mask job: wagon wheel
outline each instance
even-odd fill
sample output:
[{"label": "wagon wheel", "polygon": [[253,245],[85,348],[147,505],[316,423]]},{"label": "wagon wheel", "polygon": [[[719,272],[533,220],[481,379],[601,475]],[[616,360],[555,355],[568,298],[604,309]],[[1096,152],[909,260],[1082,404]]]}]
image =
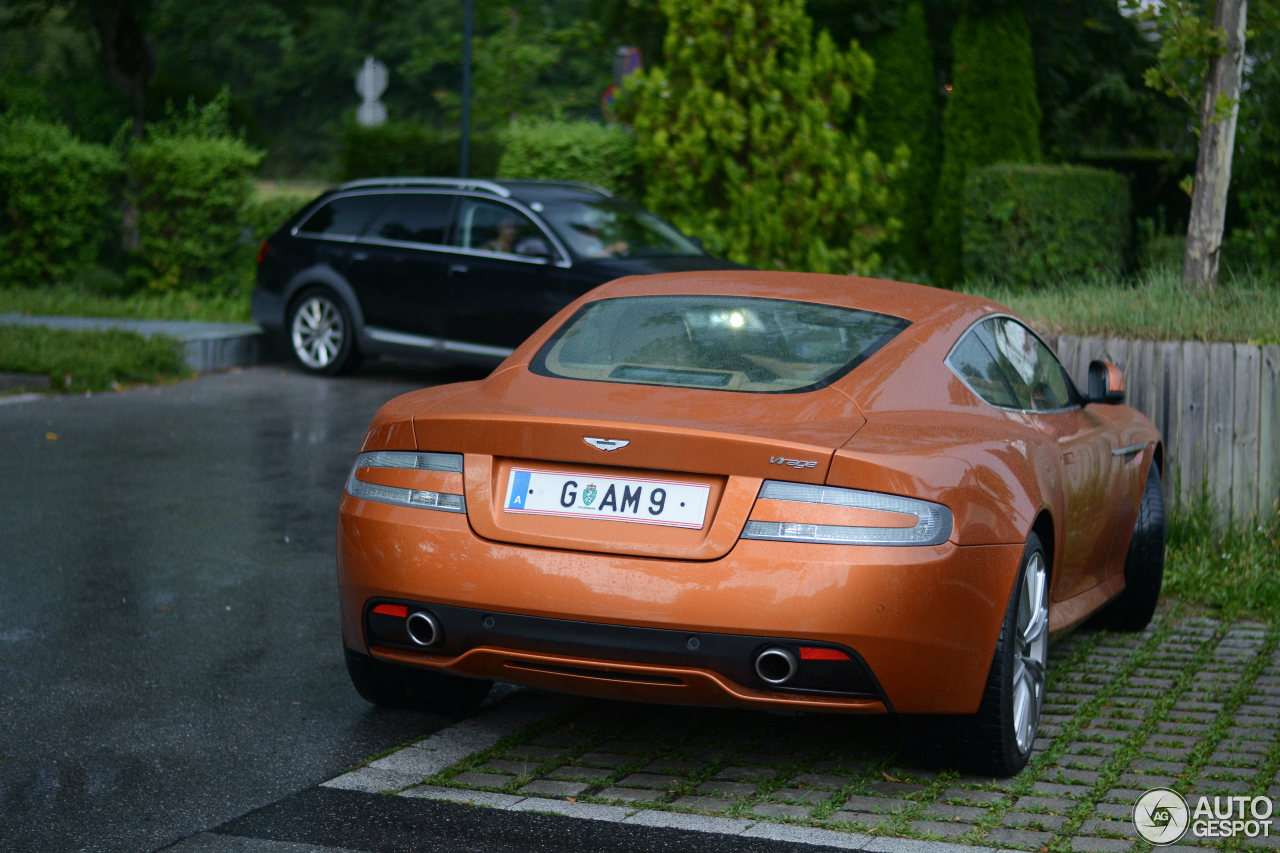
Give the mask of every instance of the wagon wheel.
[{"label": "wagon wheel", "polygon": [[359,355],[355,341],[355,330],[350,314],[340,300],[324,288],[312,288],[301,294],[291,305],[288,317],[289,340],[292,353],[301,367],[310,372],[324,374],[335,374],[355,365]]}]

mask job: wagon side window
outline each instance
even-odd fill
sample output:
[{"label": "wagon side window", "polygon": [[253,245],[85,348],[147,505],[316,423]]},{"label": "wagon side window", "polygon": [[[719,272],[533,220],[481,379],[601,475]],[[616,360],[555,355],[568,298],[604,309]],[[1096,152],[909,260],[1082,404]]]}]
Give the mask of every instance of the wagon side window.
[{"label": "wagon side window", "polygon": [[369,228],[366,237],[396,242],[435,245],[444,244],[446,231],[449,225],[452,206],[452,197],[442,194],[399,194],[392,196],[387,206]]}]

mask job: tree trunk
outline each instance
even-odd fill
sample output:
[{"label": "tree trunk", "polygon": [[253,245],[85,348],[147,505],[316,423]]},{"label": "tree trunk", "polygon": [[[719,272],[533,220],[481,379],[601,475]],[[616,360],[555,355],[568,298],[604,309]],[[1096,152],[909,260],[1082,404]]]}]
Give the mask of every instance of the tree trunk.
[{"label": "tree trunk", "polygon": [[[1213,27],[1226,33],[1227,43],[1225,52],[1210,59],[1206,74],[1200,110],[1200,139],[1183,268],[1183,283],[1200,290],[1211,291],[1216,287],[1239,104],[1242,68],[1244,56],[1247,0],[1217,0]],[[1228,103],[1230,107],[1225,116],[1219,114],[1218,103]]]},{"label": "tree trunk", "polygon": [[[132,134],[134,140],[141,140],[144,132],[145,112],[145,89],[155,70],[154,53],[139,19],[137,0],[110,0],[98,6],[94,22],[99,37],[104,71],[109,81],[129,99],[133,119]],[[140,247],[139,216],[136,179],[130,175],[121,218],[121,245],[126,252],[136,252]]]}]

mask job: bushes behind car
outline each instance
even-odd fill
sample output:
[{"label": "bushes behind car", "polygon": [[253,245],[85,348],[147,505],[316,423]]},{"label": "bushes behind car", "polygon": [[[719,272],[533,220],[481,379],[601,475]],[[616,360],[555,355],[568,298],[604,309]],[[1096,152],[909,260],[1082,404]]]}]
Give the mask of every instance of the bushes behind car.
[{"label": "bushes behind car", "polygon": [[74,277],[91,267],[98,257],[105,239],[118,235],[117,223],[112,213],[124,170],[119,154],[110,147],[78,141],[65,126],[28,118],[0,119],[0,281],[7,285],[34,286]]},{"label": "bushes behind car", "polygon": [[119,295],[144,287],[158,292],[201,291],[210,294],[230,294],[251,281],[255,223],[260,219],[275,219],[261,230],[270,232],[292,211],[279,204],[258,213],[254,205],[252,174],[263,156],[228,128],[225,95],[206,105],[170,111],[163,121],[148,125],[145,137],[137,140],[123,130],[109,147],[82,142],[63,126],[30,118],[0,118],[0,282],[9,286],[33,287],[46,284],[73,283],[89,291]]},{"label": "bushes behind car", "polygon": [[[345,127],[340,154],[340,167],[342,180],[374,177],[426,175],[459,175],[461,162],[460,132],[456,131],[442,131],[417,122],[403,121],[368,128],[352,122]],[[470,136],[468,175],[486,177],[495,175],[502,152],[502,141],[494,134],[474,133]]]},{"label": "bushes behind car", "polygon": [[583,181],[597,185],[621,196],[636,197],[642,192],[634,135],[621,125],[605,125],[588,121],[517,120],[504,132],[505,148],[496,173],[502,177]]},{"label": "bushes behind car", "polygon": [[129,149],[128,163],[137,187],[140,262],[130,272],[143,278],[151,289],[161,291],[190,289],[196,285],[219,281],[234,264],[244,229],[242,214],[253,192],[252,173],[263,155],[238,138],[223,136],[206,137],[185,133],[159,133]]},{"label": "bushes behind car", "polygon": [[1096,272],[1116,273],[1124,269],[1130,242],[1130,193],[1126,179],[1117,173],[1085,166],[999,164],[972,170],[964,184],[964,211],[962,219],[963,268],[968,277],[988,277],[999,282],[1032,287]]}]

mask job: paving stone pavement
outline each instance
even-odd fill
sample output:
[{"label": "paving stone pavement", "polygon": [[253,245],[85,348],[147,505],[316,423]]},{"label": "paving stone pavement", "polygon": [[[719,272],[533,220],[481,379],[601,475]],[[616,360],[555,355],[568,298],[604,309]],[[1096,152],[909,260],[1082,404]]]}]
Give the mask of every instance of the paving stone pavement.
[{"label": "paving stone pavement", "polygon": [[[857,849],[946,851],[961,846],[1041,851],[1146,851],[1152,846],[1139,836],[1132,819],[1136,799],[1152,788],[1167,787],[1181,794],[1193,810],[1200,797],[1256,796],[1280,812],[1280,627],[1242,621],[1233,624],[1163,611],[1146,631],[1134,635],[1081,630],[1052,647],[1047,698],[1033,761],[1018,777],[994,779],[911,766],[902,760],[897,720],[814,715],[789,717],[725,710],[656,706],[521,693],[462,724],[463,747],[452,745],[450,729],[331,781],[327,786],[654,825],[695,826],[714,832],[806,834],[813,842]],[[1270,833],[1256,837],[1202,838],[1188,832],[1173,849],[1280,850],[1280,815],[1269,814],[1255,828]],[[531,702],[542,704],[537,714],[516,707]]]}]

